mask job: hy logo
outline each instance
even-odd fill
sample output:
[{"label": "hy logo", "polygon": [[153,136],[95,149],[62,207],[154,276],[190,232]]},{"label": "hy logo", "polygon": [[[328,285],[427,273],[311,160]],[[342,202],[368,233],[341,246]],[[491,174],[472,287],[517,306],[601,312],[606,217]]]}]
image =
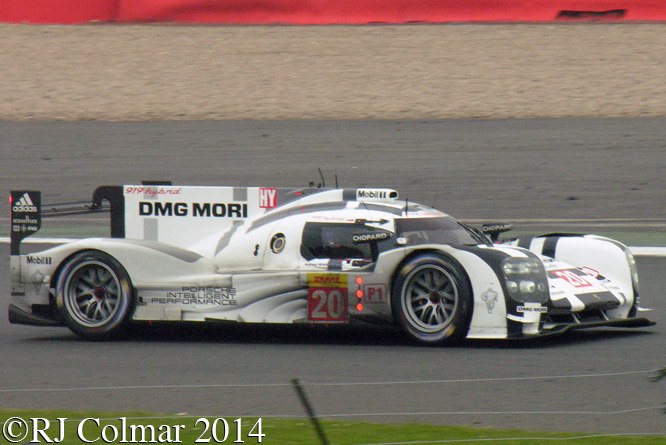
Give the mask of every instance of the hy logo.
[{"label": "hy logo", "polygon": [[22,213],[20,212],[36,213],[38,210],[34,204],[28,192],[24,194],[16,203],[12,208],[12,212]]}]

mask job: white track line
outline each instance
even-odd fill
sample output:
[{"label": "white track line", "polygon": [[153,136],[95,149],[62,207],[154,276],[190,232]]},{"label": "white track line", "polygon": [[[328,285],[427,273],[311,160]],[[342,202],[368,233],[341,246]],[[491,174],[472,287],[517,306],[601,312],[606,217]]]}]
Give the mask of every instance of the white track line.
[{"label": "white track line", "polygon": [[[647,370],[629,371],[610,373],[603,373],[581,374],[536,376],[493,378],[463,379],[427,380],[388,381],[374,382],[302,382],[305,387],[328,386],[371,386],[423,385],[436,384],[469,383],[505,382],[514,381],[598,378],[624,376],[655,373],[659,370]],[[289,383],[228,383],[226,384],[207,384],[141,385],[94,387],[45,388],[0,389],[0,393],[57,392],[108,391],[134,390],[179,389],[222,388],[281,387],[293,386]]]}]

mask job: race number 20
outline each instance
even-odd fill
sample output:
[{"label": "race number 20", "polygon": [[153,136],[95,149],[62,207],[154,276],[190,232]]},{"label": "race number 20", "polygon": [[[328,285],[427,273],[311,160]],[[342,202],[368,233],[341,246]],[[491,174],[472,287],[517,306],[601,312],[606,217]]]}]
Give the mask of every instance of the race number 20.
[{"label": "race number 20", "polygon": [[308,316],[310,321],[317,322],[347,322],[349,318],[347,292],[347,276],[342,274],[308,274],[308,283],[309,287],[308,298]]}]

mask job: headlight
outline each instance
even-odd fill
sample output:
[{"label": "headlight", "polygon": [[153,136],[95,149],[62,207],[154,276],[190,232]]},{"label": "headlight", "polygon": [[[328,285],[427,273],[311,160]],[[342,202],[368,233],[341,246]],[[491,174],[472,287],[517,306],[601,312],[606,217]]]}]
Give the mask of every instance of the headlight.
[{"label": "headlight", "polygon": [[514,274],[522,275],[526,275],[538,272],[542,266],[540,262],[536,260],[529,258],[508,258],[503,261],[502,266],[505,276],[508,276]]},{"label": "headlight", "polygon": [[639,295],[639,281],[636,263],[634,256],[629,249],[625,247],[624,252],[628,262],[631,274],[632,282],[634,289],[635,294]]},{"label": "headlight", "polygon": [[501,265],[507,289],[509,294],[513,300],[520,302],[536,302],[543,303],[547,302],[549,297],[547,279],[546,273],[542,263],[538,260],[533,258],[517,258],[511,257],[505,259]]}]

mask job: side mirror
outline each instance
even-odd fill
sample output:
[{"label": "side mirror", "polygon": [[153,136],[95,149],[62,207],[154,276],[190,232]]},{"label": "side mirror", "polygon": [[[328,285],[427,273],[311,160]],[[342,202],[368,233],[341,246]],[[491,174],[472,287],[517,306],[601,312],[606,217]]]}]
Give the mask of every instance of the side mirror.
[{"label": "side mirror", "polygon": [[481,231],[484,235],[489,236],[492,242],[494,243],[498,241],[499,236],[501,233],[509,231],[513,229],[514,225],[510,223],[496,223],[492,224],[484,224]]}]

